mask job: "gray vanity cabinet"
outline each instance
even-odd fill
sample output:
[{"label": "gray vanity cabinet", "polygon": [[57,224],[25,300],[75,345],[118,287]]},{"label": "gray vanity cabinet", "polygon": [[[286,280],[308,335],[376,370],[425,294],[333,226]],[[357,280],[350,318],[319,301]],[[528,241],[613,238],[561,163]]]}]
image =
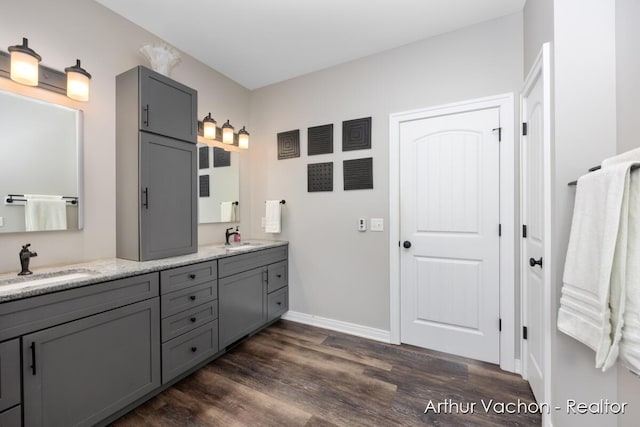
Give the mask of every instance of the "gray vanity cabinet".
[{"label": "gray vanity cabinet", "polygon": [[22,370],[24,385],[24,426],[91,426],[157,388],[160,384],[160,373],[159,310],[158,297],[22,336]]},{"label": "gray vanity cabinet", "polygon": [[116,76],[116,254],[119,258],[143,261],[193,253],[197,252],[197,199],[196,186],[197,172],[196,153],[197,131],[197,92],[169,78],[144,67],[140,66]]}]

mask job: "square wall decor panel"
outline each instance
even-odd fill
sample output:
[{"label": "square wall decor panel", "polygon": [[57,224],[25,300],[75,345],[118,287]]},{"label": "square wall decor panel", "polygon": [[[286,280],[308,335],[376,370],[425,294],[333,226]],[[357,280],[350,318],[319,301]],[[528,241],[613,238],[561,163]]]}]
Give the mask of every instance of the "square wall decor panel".
[{"label": "square wall decor panel", "polygon": [[317,126],[308,128],[308,155],[328,154],[333,153],[333,124],[326,124],[328,125]]},{"label": "square wall decor panel", "polygon": [[345,160],[343,164],[344,191],[345,190],[373,189],[373,183],[372,158],[361,158],[363,159]]},{"label": "square wall decor panel", "polygon": [[214,155],[214,167],[227,167],[231,166],[231,153],[222,149],[217,147],[213,147]]},{"label": "square wall decor panel", "polygon": [[282,132],[277,134],[278,153],[278,160],[300,157],[300,133],[299,129],[290,131]]},{"label": "square wall decor panel", "polygon": [[209,168],[209,146],[199,147],[199,169],[205,169]]},{"label": "square wall decor panel", "polygon": [[365,149],[371,149],[371,117],[366,118],[356,119],[355,120],[343,121],[342,128],[342,134],[343,138],[342,143],[342,151],[349,151]]},{"label": "square wall decor panel", "polygon": [[333,191],[333,162],[327,162],[321,163],[308,164],[308,192]]},{"label": "square wall decor panel", "polygon": [[208,175],[200,175],[199,178],[199,197],[209,197],[210,195],[210,176]]}]

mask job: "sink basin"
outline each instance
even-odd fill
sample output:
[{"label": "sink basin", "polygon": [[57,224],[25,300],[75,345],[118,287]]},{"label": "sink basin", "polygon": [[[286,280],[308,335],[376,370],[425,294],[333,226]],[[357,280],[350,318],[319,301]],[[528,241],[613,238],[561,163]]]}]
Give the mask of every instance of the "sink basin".
[{"label": "sink basin", "polygon": [[259,247],[264,246],[264,243],[252,242],[242,242],[242,243],[235,245],[229,245],[231,246],[224,245],[220,247],[224,249],[228,251],[240,251],[252,249]]},{"label": "sink basin", "polygon": [[83,269],[72,269],[55,272],[35,274],[27,276],[20,276],[8,279],[0,280],[0,291],[6,291],[28,287],[35,287],[44,285],[48,285],[89,277],[98,273],[96,272]]}]

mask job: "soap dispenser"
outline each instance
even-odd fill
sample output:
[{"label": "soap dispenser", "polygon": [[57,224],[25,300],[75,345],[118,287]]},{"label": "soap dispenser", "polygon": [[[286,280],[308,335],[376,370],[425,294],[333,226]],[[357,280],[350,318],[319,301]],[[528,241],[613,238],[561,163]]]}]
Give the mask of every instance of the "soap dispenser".
[{"label": "soap dispenser", "polygon": [[239,228],[240,227],[236,226],[236,234],[234,234],[234,242],[237,243],[241,242],[241,236],[239,232]]}]

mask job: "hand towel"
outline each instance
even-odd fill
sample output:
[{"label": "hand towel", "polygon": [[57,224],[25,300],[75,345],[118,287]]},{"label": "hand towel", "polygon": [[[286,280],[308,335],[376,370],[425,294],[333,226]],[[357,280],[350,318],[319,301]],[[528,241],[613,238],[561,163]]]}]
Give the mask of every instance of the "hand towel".
[{"label": "hand towel", "polygon": [[234,206],[232,202],[221,202],[221,217],[220,221],[223,222],[231,222],[235,221],[234,214]]},{"label": "hand towel", "polygon": [[616,164],[629,162],[630,161],[636,161],[636,162],[640,161],[640,148],[637,148],[606,159],[600,164],[603,168],[611,166]]},{"label": "hand towel", "polygon": [[620,344],[620,358],[623,364],[634,373],[640,375],[640,248],[640,170],[635,170],[631,175],[629,189],[629,202],[626,283],[626,304],[623,317],[624,322]]},{"label": "hand towel", "polygon": [[265,214],[265,233],[281,233],[281,205],[280,200],[267,200],[265,206],[266,211]]},{"label": "hand towel", "polygon": [[[624,270],[626,262],[626,252],[616,255],[616,249],[621,250],[626,247],[624,239],[627,233],[625,220],[621,225],[621,216],[629,183],[631,161],[601,169],[583,176],[578,181],[575,205],[566,259],[557,325],[559,330],[586,344],[596,352],[596,367],[603,367],[611,350],[611,289],[612,277],[616,283],[624,282]],[[613,309],[617,316],[621,313],[619,305]]]},{"label": "hand towel", "polygon": [[66,203],[62,196],[56,195],[43,195],[25,194],[26,201],[25,206],[25,225],[26,231],[67,230]]}]

